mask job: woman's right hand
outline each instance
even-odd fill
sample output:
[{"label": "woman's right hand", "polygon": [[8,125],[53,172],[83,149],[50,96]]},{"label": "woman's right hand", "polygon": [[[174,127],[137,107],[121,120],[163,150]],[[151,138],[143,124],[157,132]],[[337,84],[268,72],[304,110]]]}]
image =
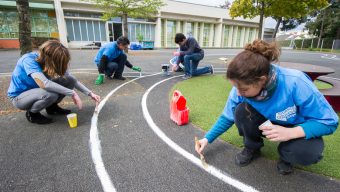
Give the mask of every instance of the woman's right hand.
[{"label": "woman's right hand", "polygon": [[82,108],[82,102],[79,96],[75,91],[73,95],[72,94],[72,99],[75,105],[77,105],[78,109],[81,110]]},{"label": "woman's right hand", "polygon": [[198,154],[202,155],[202,153],[204,149],[208,144],[208,140],[205,138],[199,140],[197,145],[195,145],[195,149]]}]

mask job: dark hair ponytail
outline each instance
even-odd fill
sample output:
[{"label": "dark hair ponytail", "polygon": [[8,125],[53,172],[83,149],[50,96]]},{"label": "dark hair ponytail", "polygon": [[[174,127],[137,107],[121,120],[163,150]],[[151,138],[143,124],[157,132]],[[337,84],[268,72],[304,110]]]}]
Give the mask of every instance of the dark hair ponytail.
[{"label": "dark hair ponytail", "polygon": [[268,43],[262,40],[254,40],[252,43],[245,46],[245,50],[240,53],[229,63],[227,73],[226,75],[228,79],[233,79],[241,81],[246,84],[254,84],[259,80],[261,76],[268,76],[271,62],[278,61],[279,55],[280,55],[280,51],[276,43]]}]

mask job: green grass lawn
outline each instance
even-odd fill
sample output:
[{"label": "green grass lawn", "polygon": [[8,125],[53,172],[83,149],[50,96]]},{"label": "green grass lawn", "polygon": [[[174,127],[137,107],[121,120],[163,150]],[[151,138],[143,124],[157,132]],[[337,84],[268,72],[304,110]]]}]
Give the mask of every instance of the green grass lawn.
[{"label": "green grass lawn", "polygon": [[[217,75],[213,76],[202,76],[183,81],[175,85],[172,90],[180,90],[187,100],[188,107],[190,108],[190,122],[202,128],[203,130],[208,131],[220,115],[224,107],[230,90],[232,86],[230,84],[222,75]],[[322,174],[340,179],[340,132],[338,130],[332,135],[324,137],[325,145],[324,157],[322,161],[314,165],[306,167],[299,167],[302,169],[317,173]],[[238,134],[237,129],[235,125],[220,137],[224,140],[239,147],[243,147],[242,138]],[[262,154],[267,158],[277,160],[278,156],[277,149],[278,143],[276,143],[265,141],[265,145],[262,149]],[[316,86],[319,88],[330,88],[330,85],[322,82],[315,82]]]}]

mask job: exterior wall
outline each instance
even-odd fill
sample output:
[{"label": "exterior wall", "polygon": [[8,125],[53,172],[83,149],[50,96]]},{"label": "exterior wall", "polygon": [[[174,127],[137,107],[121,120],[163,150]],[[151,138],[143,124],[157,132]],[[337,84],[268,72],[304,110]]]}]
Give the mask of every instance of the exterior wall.
[{"label": "exterior wall", "polygon": [[[258,29],[259,16],[252,19],[245,19],[241,17],[232,19],[229,15],[229,10],[215,7],[171,0],[164,0],[166,4],[159,12],[158,16],[151,22],[139,20],[129,20],[129,31],[134,31],[128,33],[130,40],[136,41],[137,26],[144,35],[146,40],[155,40],[154,44],[156,48],[167,48],[178,47],[174,42],[174,35],[179,32],[183,33],[188,36],[194,36],[202,47],[214,47],[218,48],[225,47],[243,47],[245,43],[254,40],[257,36],[258,31],[263,29]],[[112,40],[112,29],[110,33],[109,26],[110,23],[120,23],[120,19],[116,19],[109,21],[103,21],[100,17],[103,11],[96,6],[91,0],[45,0],[54,6],[56,22],[58,27],[58,31],[53,33],[53,37],[59,37],[60,41],[66,46],[77,47],[96,41],[106,42]],[[33,0],[39,2],[40,0]]]},{"label": "exterior wall", "polygon": [[13,48],[18,49],[20,47],[19,40],[17,39],[0,39],[0,49],[11,49]]}]

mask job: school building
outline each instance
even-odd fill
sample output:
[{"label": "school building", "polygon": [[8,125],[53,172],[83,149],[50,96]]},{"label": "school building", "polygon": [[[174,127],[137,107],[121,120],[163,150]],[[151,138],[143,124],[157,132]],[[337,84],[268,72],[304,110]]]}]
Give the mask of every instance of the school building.
[{"label": "school building", "polygon": [[[234,48],[243,47],[244,44],[253,40],[257,37],[259,30],[264,30],[258,28],[259,18],[257,17],[253,19],[236,18],[232,19],[229,15],[229,10],[211,6],[188,3],[174,0],[165,0],[166,5],[160,9],[158,16],[152,19],[140,19],[128,18],[128,36],[131,42],[137,42],[137,37],[142,35],[144,41],[154,41],[155,48],[169,48],[176,47],[174,41],[174,37],[177,32],[181,32],[188,36],[192,36],[196,38],[202,47],[219,48]],[[75,48],[94,42],[101,42],[103,43],[113,41],[122,35],[122,23],[120,18],[113,18],[108,21],[101,19],[103,11],[90,0],[30,0],[31,25],[32,37],[59,38],[62,43],[68,47]],[[18,33],[18,15],[15,0],[4,0],[0,2],[0,48],[19,48]],[[266,35],[271,31],[265,31]]]}]

